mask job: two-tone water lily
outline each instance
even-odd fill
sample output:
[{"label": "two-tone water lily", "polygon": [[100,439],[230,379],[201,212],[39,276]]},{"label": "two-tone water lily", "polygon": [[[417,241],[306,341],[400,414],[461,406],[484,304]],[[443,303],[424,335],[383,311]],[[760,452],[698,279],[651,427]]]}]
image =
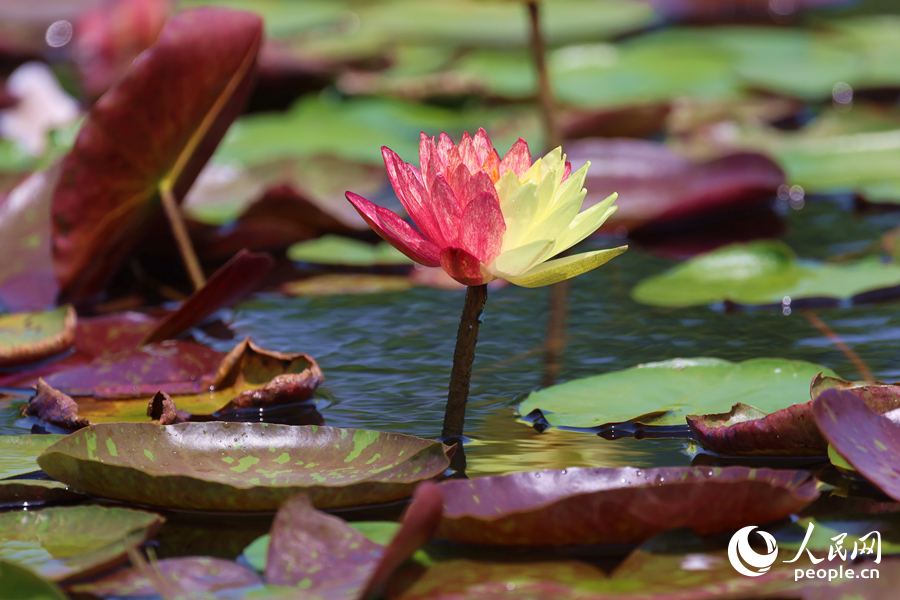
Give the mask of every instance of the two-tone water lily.
[{"label": "two-tone water lily", "polygon": [[384,239],[416,262],[431,267],[441,266],[452,278],[468,286],[479,286],[500,277],[523,287],[539,287],[567,279],[597,267],[626,250],[626,246],[549,260],[589,236],[615,211],[616,194],[582,212],[581,208],[586,192],[583,186],[589,163],[573,174],[559,147],[532,163],[527,143],[520,138],[501,160],[485,131],[480,128],[473,138],[466,132],[458,146],[443,132],[436,141],[422,133],[420,140],[420,168],[404,163],[396,153],[383,146],[382,152],[392,186],[405,209],[419,229],[415,229],[393,212],[350,192],[345,195],[372,228]]}]

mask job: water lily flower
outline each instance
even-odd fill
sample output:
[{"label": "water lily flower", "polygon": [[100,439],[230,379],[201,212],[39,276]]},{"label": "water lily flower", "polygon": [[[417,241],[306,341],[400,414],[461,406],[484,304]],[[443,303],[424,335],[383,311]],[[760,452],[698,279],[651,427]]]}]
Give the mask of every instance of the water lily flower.
[{"label": "water lily flower", "polygon": [[369,225],[384,239],[414,261],[429,267],[441,267],[454,279],[468,286],[479,286],[500,277],[522,287],[539,287],[567,279],[597,267],[625,251],[627,246],[549,260],[589,236],[615,211],[616,194],[582,212],[581,206],[586,194],[583,186],[589,162],[573,174],[559,147],[533,162],[526,142],[521,137],[501,160],[483,128],[472,137],[466,132],[457,146],[445,132],[437,140],[421,134],[419,168],[403,162],[398,155],[385,146],[381,149],[392,187],[418,230],[392,212],[350,191],[345,195]]}]

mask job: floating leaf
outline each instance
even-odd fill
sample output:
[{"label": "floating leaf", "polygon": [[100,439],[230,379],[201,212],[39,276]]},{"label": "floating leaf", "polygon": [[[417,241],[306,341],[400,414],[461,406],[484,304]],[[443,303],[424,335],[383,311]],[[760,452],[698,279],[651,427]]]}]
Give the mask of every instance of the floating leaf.
[{"label": "floating leaf", "polygon": [[[413,500],[404,515],[401,526],[386,546],[371,541],[339,518],[316,511],[307,496],[299,495],[286,502],[279,510],[273,522],[265,569],[266,579],[269,584],[300,587],[313,597],[338,598],[368,598],[378,594],[394,570],[430,539],[439,523],[443,500],[440,489],[429,482],[423,482],[416,490]],[[334,574],[340,572],[342,577],[335,579]]]},{"label": "floating leaf", "polygon": [[50,311],[30,313],[11,313],[0,315],[0,366],[6,366],[37,361],[54,355],[68,349],[73,343],[77,318],[74,307],[67,305]]},{"label": "floating leaf", "polygon": [[367,267],[383,265],[409,265],[413,262],[386,242],[381,242],[374,246],[370,244],[349,238],[331,235],[327,235],[316,239],[292,245],[287,251],[287,256],[292,260],[318,264],[342,265],[362,267]]},{"label": "floating leaf", "polygon": [[84,495],[64,484],[55,481],[22,479],[18,480],[12,480],[0,481],[0,508],[12,506],[30,506],[50,503],[69,502],[85,499]]},{"label": "floating leaf", "polygon": [[94,426],[80,430],[47,449],[37,461],[51,477],[103,497],[168,507],[199,510],[275,511],[285,499],[301,491],[309,494],[316,507],[329,508],[388,502],[408,497],[417,482],[440,476],[450,463],[440,443],[409,436],[370,431],[311,426],[299,427],[259,423],[187,423],[169,426],[124,423]]},{"label": "floating leaf", "polygon": [[641,470],[632,468],[575,468],[559,471],[526,472],[464,480],[453,480],[441,483],[446,505],[437,537],[463,543],[502,546],[544,546],[637,544],[665,530],[689,526],[702,536],[780,519],[803,508],[819,495],[806,472],[761,469],[753,470],[742,467],[712,468],[707,467],[689,468],[672,467]]},{"label": "floating leaf", "polygon": [[36,574],[31,570],[21,567],[11,562],[0,560],[0,589],[4,590],[4,600],[68,600],[68,596],[56,585]]},{"label": "floating leaf", "polygon": [[138,545],[150,537],[164,521],[163,517],[147,512],[123,508],[108,508],[100,506],[52,507],[32,512],[12,512],[0,513],[0,559],[24,566],[53,581],[60,581],[93,575],[125,561],[127,544]]},{"label": "floating leaf", "polygon": [[[623,226],[630,230],[645,226],[669,225],[727,211],[739,211],[768,203],[785,180],[784,173],[778,165],[764,155],[747,153],[729,154],[701,162],[694,162],[673,153],[667,145],[657,142],[624,139],[620,140],[589,139],[570,142],[563,147],[575,170],[587,162],[591,162],[585,186],[588,190],[586,205],[596,204],[614,191],[618,193],[617,209],[608,222],[607,229]],[[688,224],[696,227],[696,220]]]},{"label": "floating leaf", "polygon": [[39,470],[36,460],[42,451],[65,436],[59,435],[32,435],[0,435],[0,479],[11,477]]},{"label": "floating leaf", "polygon": [[[876,530],[880,533],[881,555],[900,554],[900,519],[896,513],[878,514],[842,514],[827,514],[804,518],[779,527],[766,529],[776,540],[780,551],[785,557],[792,556],[801,549],[811,523],[814,529],[806,541],[806,547],[819,558],[824,554],[826,558],[835,543],[835,539],[841,532],[847,535],[841,539],[843,548],[851,553],[861,538]],[[794,551],[789,553],[785,550]]]},{"label": "floating leaf", "polygon": [[829,389],[822,392],[814,402],[813,410],[818,427],[831,446],[860,474],[890,497],[900,501],[900,470],[894,458],[900,447],[900,426],[889,419],[877,414],[852,392]]},{"label": "floating leaf", "polygon": [[140,345],[161,341],[175,337],[201,322],[217,311],[236,302],[257,288],[268,275],[274,265],[274,260],[270,255],[262,253],[254,254],[243,249],[218,270],[177,309],[168,315],[141,341]]},{"label": "floating leaf", "polygon": [[852,299],[863,292],[900,286],[900,266],[873,258],[842,264],[816,263],[798,260],[792,251],[782,242],[758,241],[745,244],[733,244],[689,260],[663,273],[646,278],[632,290],[632,296],[637,302],[657,306],[678,307],[695,306],[726,301],[747,305],[781,304],[784,298],[790,298],[792,302],[808,298]]},{"label": "floating leaf", "polygon": [[287,282],[281,285],[280,290],[283,294],[290,296],[320,296],[354,294],[374,294],[393,293],[405,291],[414,287],[414,283],[409,276],[368,274],[363,273],[347,274],[340,274],[336,273],[323,275]]},{"label": "floating leaf", "polygon": [[[163,559],[152,563],[151,570],[165,582],[176,585],[181,589],[189,590],[191,594],[215,596],[223,592],[233,593],[239,589],[261,586],[263,581],[256,573],[232,561],[209,557],[186,557]],[[158,591],[139,569],[129,568],[91,582],[71,585],[70,590],[77,593],[85,593],[100,597],[111,596],[126,598],[156,596]]]},{"label": "floating leaf", "polygon": [[[716,452],[729,455],[808,456],[822,456],[828,452],[828,443],[817,428],[811,401],[782,409],[769,414],[741,403],[736,403],[729,413],[695,416],[687,416],[687,422],[698,441],[705,447]],[[857,384],[820,374],[812,381],[811,396],[815,398],[826,389],[849,389],[878,414],[885,414],[900,407],[900,386],[881,384]]]},{"label": "floating leaf", "polygon": [[168,21],[156,42],[134,62],[126,74],[94,105],[63,164],[52,207],[54,263],[63,298],[84,299],[100,291],[131,252],[147,219],[158,212],[157,196],[160,185],[170,188],[178,200],[184,195],[243,104],[250,87],[252,71],[263,34],[261,20],[253,14],[210,8],[182,11]]},{"label": "floating leaf", "polygon": [[811,363],[781,359],[753,359],[738,363],[712,358],[692,358],[650,363],[615,372],[574,380],[531,393],[519,407],[520,414],[525,415],[536,409],[540,410],[551,425],[584,428],[603,426],[630,421],[650,425],[681,425],[688,414],[706,414],[724,410],[739,401],[765,411],[773,411],[803,401],[809,397],[809,383],[818,373],[833,375],[833,371]]}]

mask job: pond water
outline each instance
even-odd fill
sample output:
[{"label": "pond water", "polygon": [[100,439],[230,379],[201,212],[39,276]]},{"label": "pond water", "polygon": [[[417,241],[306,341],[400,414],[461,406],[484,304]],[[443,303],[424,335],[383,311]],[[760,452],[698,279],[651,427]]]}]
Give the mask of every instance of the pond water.
[{"label": "pond water", "polygon": [[[376,429],[434,438],[440,431],[463,294],[422,288],[395,294],[294,299],[265,294],[239,306],[234,312],[234,330],[273,350],[306,352],[316,357],[327,376],[319,406],[328,425]],[[640,363],[678,357],[707,356],[737,361],[758,357],[780,357],[821,363],[847,378],[858,377],[852,363],[797,310],[787,316],[779,309],[728,312],[717,306],[682,309],[654,308],[632,302],[628,293],[637,282],[676,263],[634,243],[628,252],[600,268],[569,282],[567,341],[559,381],[627,368]],[[543,385],[549,288],[527,289],[512,286],[489,293],[474,366],[466,427],[469,475],[573,466],[661,466],[690,464],[685,440],[607,440],[593,435],[550,429],[541,434],[517,418],[515,406],[521,396]],[[801,258],[822,259],[864,248],[900,220],[900,213],[857,213],[849,197],[809,198],[800,210],[785,210],[786,241]],[[878,379],[900,380],[900,317],[894,303],[816,309],[816,313],[865,360]],[[621,243],[611,237],[592,239],[585,249],[608,247]],[[230,344],[211,341],[227,351]]]}]

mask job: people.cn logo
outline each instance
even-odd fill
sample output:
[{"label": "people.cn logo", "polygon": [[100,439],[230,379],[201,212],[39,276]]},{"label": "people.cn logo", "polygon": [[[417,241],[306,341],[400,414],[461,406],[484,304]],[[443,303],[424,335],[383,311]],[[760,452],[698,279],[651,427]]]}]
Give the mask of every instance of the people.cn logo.
[{"label": "people.cn logo", "polygon": [[767,553],[759,554],[752,549],[749,542],[749,536],[757,526],[747,526],[736,532],[730,540],[728,548],[728,559],[737,572],[748,577],[756,577],[765,574],[776,560],[778,552],[776,541],[772,535],[763,531],[756,532],[765,541],[767,548]]}]

